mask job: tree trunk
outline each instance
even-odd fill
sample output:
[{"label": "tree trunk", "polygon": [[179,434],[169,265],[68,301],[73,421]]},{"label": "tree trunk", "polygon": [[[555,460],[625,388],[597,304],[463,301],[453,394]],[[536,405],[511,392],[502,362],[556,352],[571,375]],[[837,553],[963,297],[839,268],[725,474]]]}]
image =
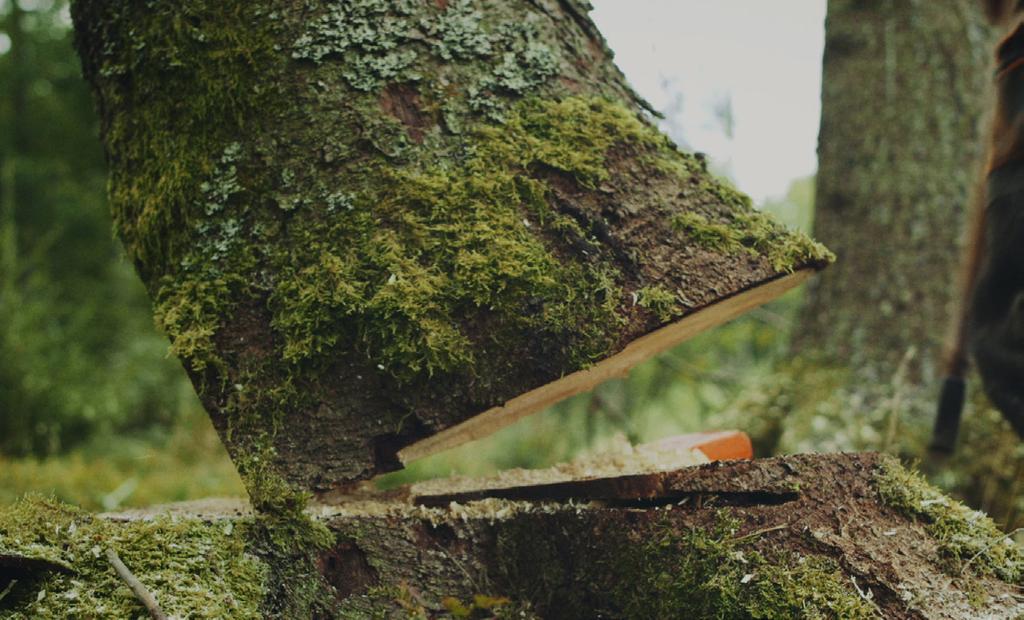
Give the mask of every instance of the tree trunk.
[{"label": "tree trunk", "polygon": [[[250,488],[270,474],[315,492],[399,467],[399,450],[449,428],[445,441],[404,454],[408,458],[477,436],[489,427],[459,425],[486,410],[487,424],[502,423],[598,382],[690,333],[725,319],[799,281],[780,276],[828,262],[825,249],[780,228],[707,173],[701,158],[681,153],[652,127],[579,0],[221,2],[202,0],[153,6],[120,0],[80,0],[73,5],[77,46],[100,108],[116,229],[154,301],[156,314]],[[626,348],[638,338],[674,321],[685,327],[639,346]],[[767,281],[778,281],[768,295],[738,296]],[[726,299],[734,300],[728,312],[698,313]]]},{"label": "tree trunk", "polygon": [[0,311],[5,310],[4,305],[13,310],[18,276],[18,233],[16,212],[17,196],[16,192],[18,159],[26,153],[28,125],[23,122],[26,105],[27,82],[26,77],[25,40],[23,29],[24,11],[15,3],[11,3],[4,30],[10,38],[10,81],[5,90],[9,100],[11,125],[5,129],[5,138],[2,145],[3,151],[0,155]]},{"label": "tree trunk", "polygon": [[992,34],[974,0],[944,0],[921,3],[888,1],[830,0],[827,15],[814,234],[836,252],[838,264],[811,287],[799,320],[794,343],[796,351],[814,356],[827,364],[863,370],[866,379],[888,381],[909,349],[917,349],[911,376],[927,381],[935,377],[942,342],[959,295],[955,284],[969,195],[980,169],[980,129],[988,99]]},{"label": "tree trunk", "polygon": [[[318,558],[312,582],[322,578],[322,590],[303,611],[282,617],[397,618],[914,618],[1016,618],[1024,609],[1016,590],[1022,561],[1018,547],[1008,544],[992,523],[938,493],[885,457],[846,454],[711,464],[664,474],[660,496],[604,503],[486,501],[440,508],[424,508],[414,488],[407,498],[366,498],[312,511],[329,539],[320,551],[306,543]],[[270,597],[263,579],[289,569],[290,558],[265,558],[252,538],[253,524],[245,506],[208,502],[100,517],[61,513],[38,498],[23,508],[0,510],[0,532],[10,535],[0,552],[0,578],[20,578],[0,605],[17,617],[138,617],[143,610],[94,551],[100,546],[115,550],[169,616],[253,618],[288,603]],[[285,598],[303,594],[297,589],[284,592]]]}]

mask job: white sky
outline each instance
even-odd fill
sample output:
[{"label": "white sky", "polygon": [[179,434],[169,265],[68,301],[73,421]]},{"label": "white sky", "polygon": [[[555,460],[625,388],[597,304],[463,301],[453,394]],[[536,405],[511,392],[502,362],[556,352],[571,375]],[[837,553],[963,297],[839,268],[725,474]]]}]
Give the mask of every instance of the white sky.
[{"label": "white sky", "polygon": [[[816,170],[816,141],[820,112],[821,61],[824,38],[825,0],[591,0],[596,10],[591,14],[616,54],[616,61],[639,93],[661,111],[676,110],[663,124],[672,136],[694,150],[706,152],[719,168],[729,173],[740,188],[760,203],[766,197],[783,195],[792,180],[809,175]],[[734,123],[732,139],[728,138],[712,110],[726,98],[731,98]],[[682,105],[672,102],[680,94]]]}]

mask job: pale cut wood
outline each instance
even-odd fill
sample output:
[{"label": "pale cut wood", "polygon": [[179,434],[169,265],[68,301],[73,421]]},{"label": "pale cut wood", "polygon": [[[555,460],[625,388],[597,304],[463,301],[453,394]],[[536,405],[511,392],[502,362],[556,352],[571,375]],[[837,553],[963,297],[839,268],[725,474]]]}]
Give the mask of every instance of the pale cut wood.
[{"label": "pale cut wood", "polygon": [[610,379],[626,376],[631,369],[640,363],[702,332],[731,320],[778,297],[807,280],[817,270],[803,269],[734,295],[684,317],[680,320],[634,340],[621,351],[586,369],[578,371],[511,399],[501,406],[494,407],[461,423],[399,450],[397,455],[403,464],[454,448],[465,443],[483,438],[527,416],[564,399],[590,390]]}]

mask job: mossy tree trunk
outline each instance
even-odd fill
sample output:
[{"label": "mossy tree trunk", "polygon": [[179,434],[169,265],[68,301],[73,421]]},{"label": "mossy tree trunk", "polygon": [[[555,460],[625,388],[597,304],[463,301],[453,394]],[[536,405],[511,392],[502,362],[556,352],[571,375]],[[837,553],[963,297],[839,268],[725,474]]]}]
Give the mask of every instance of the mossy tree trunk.
[{"label": "mossy tree trunk", "polygon": [[155,311],[249,486],[268,475],[316,492],[398,467],[397,450],[617,352],[639,335],[792,270],[824,265],[828,252],[752,210],[747,199],[711,178],[700,159],[680,152],[654,129],[578,0],[381,0],[231,1],[193,0],[144,6],[125,0],[80,0],[73,5],[77,45],[100,108],[116,229],[154,301]]},{"label": "mossy tree trunk", "polygon": [[909,349],[917,350],[911,374],[929,381],[935,377],[941,347],[958,293],[955,284],[970,192],[979,171],[982,121],[988,100],[993,36],[974,0],[943,0],[921,3],[891,1],[829,0],[827,13],[814,234],[836,252],[838,262],[813,285],[799,319],[794,348],[827,364],[857,369],[865,380],[889,381]]}]

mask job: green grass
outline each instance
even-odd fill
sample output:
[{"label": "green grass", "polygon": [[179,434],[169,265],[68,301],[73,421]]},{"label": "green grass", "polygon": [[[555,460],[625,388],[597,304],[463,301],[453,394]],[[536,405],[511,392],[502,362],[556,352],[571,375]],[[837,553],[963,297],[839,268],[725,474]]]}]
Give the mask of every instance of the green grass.
[{"label": "green grass", "polygon": [[37,492],[89,510],[106,510],[217,496],[245,496],[242,484],[205,413],[196,407],[184,415],[166,438],[121,437],[108,435],[96,437],[83,446],[67,454],[44,459],[0,457],[0,504],[10,504],[28,492]]}]

